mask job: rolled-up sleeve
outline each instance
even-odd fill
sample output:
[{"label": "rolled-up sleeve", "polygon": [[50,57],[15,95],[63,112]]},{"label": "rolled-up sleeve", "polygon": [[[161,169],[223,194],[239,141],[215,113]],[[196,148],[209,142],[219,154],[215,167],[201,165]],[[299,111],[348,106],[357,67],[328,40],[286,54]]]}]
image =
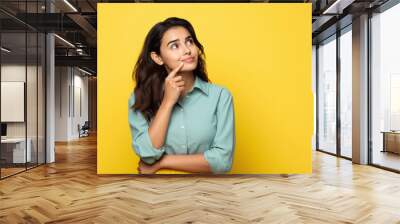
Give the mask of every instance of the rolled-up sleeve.
[{"label": "rolled-up sleeve", "polygon": [[204,152],[204,157],[208,162],[211,168],[213,173],[226,173],[231,170],[236,139],[235,138],[235,122],[234,113],[233,98],[231,94],[227,89],[223,88],[220,95],[217,107],[217,130],[214,139],[210,148]]},{"label": "rolled-up sleeve", "polygon": [[132,142],[132,146],[135,152],[144,162],[148,164],[152,164],[161,158],[165,151],[164,146],[159,149],[153,147],[148,131],[149,126],[147,121],[141,112],[137,110],[133,110],[132,107],[134,103],[134,95],[132,94],[129,100],[128,105],[128,118],[131,132]]}]

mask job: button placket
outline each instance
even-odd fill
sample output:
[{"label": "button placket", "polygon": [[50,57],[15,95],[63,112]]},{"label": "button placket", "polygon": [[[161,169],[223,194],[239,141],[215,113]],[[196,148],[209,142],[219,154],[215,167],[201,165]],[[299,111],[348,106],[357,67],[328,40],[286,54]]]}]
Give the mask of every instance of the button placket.
[{"label": "button placket", "polygon": [[182,148],[187,151],[185,152],[188,153],[187,144],[187,133],[185,123],[185,113],[182,112],[184,112],[184,108],[182,105],[181,110],[182,114],[181,112],[182,119],[181,120],[181,127],[184,138],[185,139],[181,139],[184,141],[184,144],[182,144]]}]

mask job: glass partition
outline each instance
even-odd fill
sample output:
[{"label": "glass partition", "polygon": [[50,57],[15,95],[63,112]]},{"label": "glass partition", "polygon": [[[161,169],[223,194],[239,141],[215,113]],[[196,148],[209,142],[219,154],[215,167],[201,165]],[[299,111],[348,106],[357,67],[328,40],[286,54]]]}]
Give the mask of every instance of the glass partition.
[{"label": "glass partition", "polygon": [[336,154],[336,84],[336,37],[335,35],[319,45],[318,50],[318,108],[319,106],[318,115],[318,149],[327,152]]},{"label": "glass partition", "polygon": [[[26,162],[30,162],[31,154],[29,147],[30,141],[27,146],[26,135],[27,131],[26,112],[27,68],[26,63],[27,58],[26,37],[26,32],[16,32],[4,33],[1,34],[1,45],[2,49],[1,56],[1,108],[0,106],[1,114],[2,133],[1,146],[1,172],[2,178],[26,170]],[[28,151],[26,150],[28,145]]]},{"label": "glass partition", "polygon": [[45,163],[45,61],[46,57],[45,46],[46,42],[44,33],[16,18],[17,17],[24,16],[26,12],[31,13],[44,13],[44,1],[1,1],[0,6],[9,9],[14,9],[16,14],[10,14],[0,11],[0,45],[1,49],[0,66],[0,81],[1,103],[0,107],[1,129],[0,160],[0,177],[1,179],[39,165]]}]

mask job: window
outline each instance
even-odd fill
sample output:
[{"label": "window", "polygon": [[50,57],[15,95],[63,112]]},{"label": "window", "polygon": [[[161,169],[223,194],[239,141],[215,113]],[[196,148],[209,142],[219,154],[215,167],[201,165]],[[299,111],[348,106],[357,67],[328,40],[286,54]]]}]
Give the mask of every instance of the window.
[{"label": "window", "polygon": [[352,158],[352,37],[351,26],[347,27],[349,28],[344,29],[340,37],[340,123],[340,141],[341,145],[340,148],[340,154],[345,157]]},{"label": "window", "polygon": [[336,36],[333,36],[319,46],[318,49],[318,111],[318,149],[324,151],[332,153],[336,153],[336,83]]},{"label": "window", "polygon": [[394,132],[400,130],[400,65],[399,61],[400,55],[400,33],[398,27],[398,23],[400,20],[400,4],[399,4],[381,13],[374,14],[371,20],[371,103],[371,136],[372,144],[371,159],[373,164],[397,170],[400,170],[400,132]]}]

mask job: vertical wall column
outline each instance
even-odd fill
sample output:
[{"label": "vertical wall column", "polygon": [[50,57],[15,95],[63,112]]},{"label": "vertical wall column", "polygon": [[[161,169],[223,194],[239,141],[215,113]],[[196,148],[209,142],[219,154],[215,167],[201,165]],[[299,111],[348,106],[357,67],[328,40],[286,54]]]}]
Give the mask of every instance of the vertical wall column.
[{"label": "vertical wall column", "polygon": [[54,41],[54,35],[50,33],[46,35],[46,62],[47,60],[46,69],[46,147],[46,163],[51,163],[55,161],[55,147],[54,143],[55,127],[55,55],[54,50],[55,46]]},{"label": "vertical wall column", "polygon": [[[55,42],[53,33],[47,33],[46,36],[46,163],[50,163],[55,162],[55,147],[54,143],[55,127]],[[46,1],[46,12],[54,12],[54,7],[51,1]]]},{"label": "vertical wall column", "polygon": [[352,82],[352,93],[353,97],[352,102],[352,159],[354,163],[361,164],[368,164],[368,29],[368,14],[363,14],[360,16],[353,19],[352,28],[352,53],[353,51],[352,60],[352,75],[353,73]]}]

